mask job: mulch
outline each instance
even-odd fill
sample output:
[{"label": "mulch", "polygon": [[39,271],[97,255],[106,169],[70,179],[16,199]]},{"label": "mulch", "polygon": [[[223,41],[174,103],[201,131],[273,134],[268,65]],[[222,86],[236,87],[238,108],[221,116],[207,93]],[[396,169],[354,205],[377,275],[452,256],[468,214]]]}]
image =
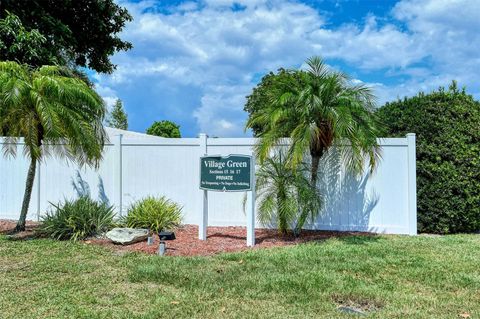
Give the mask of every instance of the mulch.
[{"label": "mulch", "polygon": [[[198,227],[195,225],[184,225],[175,231],[176,239],[171,241],[166,241],[166,255],[171,256],[207,256],[225,252],[235,252],[250,249],[259,249],[271,247],[288,246],[306,242],[319,241],[334,237],[342,237],[354,235],[358,235],[373,236],[369,233],[353,232],[319,231],[304,230],[298,238],[291,235],[286,236],[281,234],[276,230],[270,229],[255,229],[256,245],[252,248],[246,246],[246,227],[208,227],[206,242],[198,239]],[[84,241],[85,244],[91,244],[103,246],[116,252],[122,254],[128,252],[141,252],[149,254],[157,254],[159,243],[159,238],[155,234],[153,244],[148,246],[146,240],[141,242],[125,246],[114,244],[109,239],[93,238]],[[31,238],[35,227],[39,223],[28,222],[26,231],[15,235],[15,239]],[[15,226],[15,221],[10,221],[0,220],[0,233],[9,233]]]},{"label": "mulch", "polygon": [[15,234],[12,233],[16,225],[16,221],[10,220],[1,220],[0,218],[0,234],[9,235],[11,235],[12,239],[17,239],[19,240],[31,238],[35,237],[35,229],[39,224],[38,222],[28,221],[26,223],[26,230]]}]

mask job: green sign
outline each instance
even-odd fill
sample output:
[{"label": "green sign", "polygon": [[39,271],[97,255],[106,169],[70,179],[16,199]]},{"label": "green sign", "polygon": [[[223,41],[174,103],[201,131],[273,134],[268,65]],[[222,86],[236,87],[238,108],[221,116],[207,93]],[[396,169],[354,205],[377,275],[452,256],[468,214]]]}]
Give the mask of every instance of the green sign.
[{"label": "green sign", "polygon": [[228,192],[237,191],[246,191],[251,190],[251,179],[252,175],[251,158],[250,156],[240,155],[230,155],[225,157],[217,156],[211,156],[201,157],[200,162],[200,189],[218,191],[224,191]]}]

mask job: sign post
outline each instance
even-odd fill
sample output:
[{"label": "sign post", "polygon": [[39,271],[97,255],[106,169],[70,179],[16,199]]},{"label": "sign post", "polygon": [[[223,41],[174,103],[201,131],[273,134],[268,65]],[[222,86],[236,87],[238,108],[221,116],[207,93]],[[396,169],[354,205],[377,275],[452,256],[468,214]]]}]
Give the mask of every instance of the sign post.
[{"label": "sign post", "polygon": [[[203,194],[202,198],[203,200],[203,204],[202,215],[199,222],[199,239],[202,240],[206,240],[207,238],[208,215],[208,192],[207,190],[203,190]],[[207,154],[207,135],[203,133],[202,132],[199,136],[200,140],[200,157],[208,155]]]},{"label": "sign post", "polygon": [[206,232],[208,220],[208,191],[229,192],[240,192],[247,191],[248,193],[247,230],[247,246],[252,246],[256,243],[254,234],[255,222],[255,162],[254,157],[245,155],[236,155],[232,154],[227,156],[204,156],[200,158],[200,183],[199,188],[204,190],[203,203],[203,215],[200,222],[199,229],[199,240],[206,240]]},{"label": "sign post", "polygon": [[251,191],[246,195],[250,197],[247,209],[247,246],[251,247],[255,245],[255,203],[256,199],[255,194],[256,183],[255,176],[255,158],[253,155],[251,158]]}]

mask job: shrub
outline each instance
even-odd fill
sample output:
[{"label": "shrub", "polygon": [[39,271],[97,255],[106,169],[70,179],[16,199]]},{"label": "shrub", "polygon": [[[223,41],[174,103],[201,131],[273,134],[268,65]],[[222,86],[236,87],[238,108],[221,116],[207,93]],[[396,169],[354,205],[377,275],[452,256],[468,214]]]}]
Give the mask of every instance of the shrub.
[{"label": "shrub", "polygon": [[391,136],[403,136],[409,132],[417,133],[417,180],[418,228],[420,232],[450,233],[479,231],[480,225],[480,102],[476,101],[463,90],[458,90],[454,81],[447,91],[442,88],[429,94],[421,93],[414,97],[387,104],[378,110],[378,114],[388,127]]},{"label": "shrub", "polygon": [[292,229],[295,235],[299,235],[304,225],[309,217],[312,221],[319,214],[322,206],[322,197],[316,188],[312,186],[309,180],[306,176],[309,171],[309,167],[304,164],[294,170],[287,162],[287,156],[281,151],[274,156],[266,159],[259,169],[256,174],[256,189],[258,205],[258,218],[263,225],[275,224],[280,232],[285,234]]},{"label": "shrub", "polygon": [[83,239],[87,237],[97,235],[107,231],[114,226],[114,215],[113,207],[93,200],[90,197],[84,196],[72,201],[66,200],[64,203],[52,204],[54,210],[49,212],[42,218],[42,222],[38,230],[39,234],[50,238],[62,240],[67,239],[76,240]]},{"label": "shrub", "polygon": [[129,227],[136,228],[147,228],[155,232],[159,232],[164,230],[176,228],[181,223],[182,217],[181,215],[182,207],[163,196],[156,198],[151,196],[143,199],[132,204],[128,210],[127,215],[124,220],[125,224]]},{"label": "shrub", "polygon": [[180,126],[175,123],[171,121],[165,120],[161,121],[155,121],[146,131],[147,134],[152,135],[169,138],[180,138],[181,136],[180,130]]}]

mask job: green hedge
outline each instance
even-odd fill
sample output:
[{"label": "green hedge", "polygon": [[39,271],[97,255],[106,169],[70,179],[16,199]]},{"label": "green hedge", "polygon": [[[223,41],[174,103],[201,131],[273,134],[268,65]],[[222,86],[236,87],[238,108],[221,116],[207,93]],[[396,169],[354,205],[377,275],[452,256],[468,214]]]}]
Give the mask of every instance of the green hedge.
[{"label": "green hedge", "polygon": [[403,137],[407,133],[412,132],[417,134],[417,176],[418,228],[420,232],[446,233],[473,232],[480,230],[480,103],[474,99],[463,90],[458,90],[454,81],[447,91],[442,88],[429,94],[420,93],[414,97],[387,104],[378,110],[379,117],[385,122],[391,136]]}]

